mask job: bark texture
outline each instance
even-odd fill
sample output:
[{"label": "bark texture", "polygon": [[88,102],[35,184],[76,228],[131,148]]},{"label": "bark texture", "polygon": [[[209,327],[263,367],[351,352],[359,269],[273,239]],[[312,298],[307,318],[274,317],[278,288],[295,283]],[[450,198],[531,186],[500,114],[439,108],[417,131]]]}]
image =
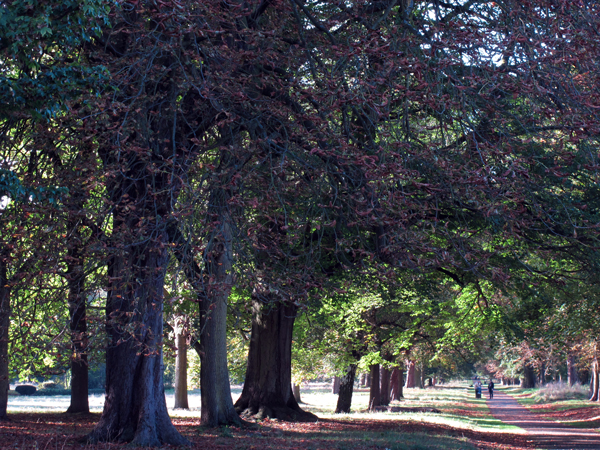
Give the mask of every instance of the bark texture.
[{"label": "bark texture", "polygon": [[411,360],[407,360],[407,372],[406,383],[405,387],[408,388],[412,388],[416,387],[416,375],[415,362]]},{"label": "bark texture", "polygon": [[598,358],[597,343],[594,343],[594,356],[591,369],[590,395],[590,401],[600,401],[600,362]]},{"label": "bark texture", "polygon": [[278,301],[267,293],[254,292],[252,297],[253,311],[252,329],[246,375],[242,393],[235,405],[236,410],[243,416],[254,416],[259,419],[266,417],[289,421],[315,421],[319,419],[313,414],[302,410],[293,396],[291,385],[291,351],[293,326],[297,310],[297,306],[292,303]]},{"label": "bark texture", "polygon": [[295,398],[297,403],[300,404],[302,403],[301,396],[300,385],[298,384],[293,383],[292,385],[292,389],[294,397]]},{"label": "bark texture", "polygon": [[381,400],[380,405],[385,406],[389,405],[390,401],[390,381],[391,373],[390,369],[382,366],[380,370],[380,379],[381,377],[380,388]]},{"label": "bark texture", "polygon": [[340,382],[338,398],[335,413],[351,413],[351,407],[354,383],[357,368],[357,364],[351,364],[348,368],[345,375],[340,378]]},{"label": "bark texture", "polygon": [[170,241],[176,244],[174,254],[182,266],[188,280],[194,289],[198,298],[200,320],[199,341],[194,342],[193,347],[198,354],[201,362],[201,421],[204,426],[239,425],[241,421],[234,408],[231,396],[227,363],[226,321],[227,304],[232,284],[233,255],[231,229],[231,218],[228,201],[231,195],[223,186],[231,175],[227,170],[233,163],[225,157],[218,171],[218,177],[211,189],[209,218],[212,228],[207,239],[208,243],[204,256],[204,271],[195,261],[192,247],[179,229],[176,221],[171,221],[167,227]]},{"label": "bark texture", "polygon": [[[233,280],[232,269],[233,257],[231,227],[227,215],[224,211],[218,211],[218,215],[221,228],[214,234],[208,247],[206,262],[210,280],[206,295],[200,300],[200,330],[201,390],[201,425],[213,427],[221,425],[238,424],[242,423],[232,402],[227,361],[227,347],[226,326],[227,302],[231,291]],[[222,191],[215,190],[211,204],[227,208]]]},{"label": "bark texture", "polygon": [[8,344],[8,334],[10,322],[10,289],[8,285],[6,262],[2,253],[0,253],[0,420],[7,419],[7,406],[9,385]]},{"label": "bark texture", "polygon": [[[88,360],[87,349],[88,345],[87,328],[85,283],[84,260],[77,247],[68,249],[68,268],[67,272],[68,298],[72,352],[71,359],[71,401],[66,413],[89,413],[88,388]],[[79,238],[78,233],[74,235]]]},{"label": "bark texture", "polygon": [[336,376],[334,376],[332,382],[332,394],[336,395],[339,394],[340,382],[340,377]]},{"label": "bark texture", "polygon": [[569,385],[572,386],[578,382],[579,382],[578,371],[576,365],[576,357],[573,351],[569,351],[567,355],[567,380]]},{"label": "bark texture", "polygon": [[[106,307],[107,321],[107,333],[110,340],[106,354],[106,382],[107,388],[103,413],[96,427],[88,437],[89,442],[109,441],[128,442],[138,446],[187,445],[188,441],[180,435],[171,422],[167,410],[164,392],[162,354],[164,273],[168,260],[166,233],[159,233],[163,245],[148,245],[132,246],[121,254],[115,254],[109,264],[108,277],[114,282],[108,294]],[[121,225],[115,220],[116,230]]]},{"label": "bark texture", "polygon": [[403,369],[397,367],[393,369],[390,383],[391,387],[390,400],[393,401],[400,401],[403,397]]},{"label": "bark texture", "polygon": [[536,385],[536,379],[534,369],[528,362],[525,362],[523,370],[523,377],[520,386],[523,388],[534,388]]},{"label": "bark texture", "polygon": [[362,373],[360,376],[360,381],[359,383],[361,387],[367,387],[367,375],[366,373]]},{"label": "bark texture", "polygon": [[379,364],[374,364],[370,366],[371,383],[369,401],[369,410],[372,411],[377,407],[381,405],[380,379],[380,368]]},{"label": "bark texture", "polygon": [[175,344],[177,349],[175,369],[174,408],[179,409],[189,409],[187,386],[187,334],[184,326],[175,326]]}]

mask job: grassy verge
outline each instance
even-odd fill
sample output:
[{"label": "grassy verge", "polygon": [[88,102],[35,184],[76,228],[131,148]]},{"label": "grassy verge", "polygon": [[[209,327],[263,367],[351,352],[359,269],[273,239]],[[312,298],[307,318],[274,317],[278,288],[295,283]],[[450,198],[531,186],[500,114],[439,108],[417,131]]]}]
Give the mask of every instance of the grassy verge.
[{"label": "grassy verge", "polygon": [[563,383],[548,384],[541,388],[530,389],[510,388],[505,391],[512,396],[522,405],[531,411],[546,418],[574,428],[600,428],[600,404],[587,401],[587,387],[578,386],[570,387]]},{"label": "grassy verge", "polygon": [[461,430],[473,430],[500,433],[525,433],[522,429],[514,426],[505,424],[490,415],[485,399],[475,399],[473,390],[465,386],[450,386],[422,389],[404,389],[404,401],[391,404],[404,407],[431,407],[439,409],[442,413],[382,412],[372,413],[367,411],[369,394],[367,390],[359,390],[353,394],[353,412],[349,414],[333,414],[337,397],[322,389],[310,389],[302,392],[302,407],[316,414],[320,417],[339,420],[365,419],[378,420],[404,420],[419,423],[427,423],[444,425]]}]

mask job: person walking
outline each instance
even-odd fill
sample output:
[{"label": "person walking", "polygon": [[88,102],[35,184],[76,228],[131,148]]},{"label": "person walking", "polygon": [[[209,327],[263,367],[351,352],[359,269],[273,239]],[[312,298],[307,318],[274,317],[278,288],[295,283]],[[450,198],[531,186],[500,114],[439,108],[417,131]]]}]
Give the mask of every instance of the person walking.
[{"label": "person walking", "polygon": [[493,397],[494,384],[492,380],[490,379],[489,384],[488,382],[489,399],[492,399]]}]

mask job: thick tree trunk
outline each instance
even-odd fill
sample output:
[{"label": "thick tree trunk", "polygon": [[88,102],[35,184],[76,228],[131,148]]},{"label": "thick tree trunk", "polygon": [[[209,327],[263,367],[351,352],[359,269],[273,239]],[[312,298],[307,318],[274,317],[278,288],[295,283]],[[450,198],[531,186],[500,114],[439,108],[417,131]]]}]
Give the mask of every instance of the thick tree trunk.
[{"label": "thick tree trunk", "polygon": [[[185,445],[189,442],[180,435],[173,425],[168,414],[164,392],[162,355],[164,275],[168,261],[166,234],[154,228],[152,237],[143,245],[131,245],[119,254],[114,254],[109,264],[108,276],[112,283],[108,292],[106,308],[107,324],[107,333],[110,340],[106,353],[106,393],[104,409],[100,420],[88,438],[89,442],[108,441],[130,442],[137,446]],[[120,231],[120,227],[128,226],[130,230],[133,225],[120,223],[115,219],[115,232]]]},{"label": "thick tree trunk", "polygon": [[390,401],[390,381],[391,371],[387,368],[382,366],[380,370],[380,376],[381,380],[380,385],[380,390],[381,400],[380,404],[383,406],[389,405]]},{"label": "thick tree trunk", "polygon": [[400,401],[403,397],[403,367],[395,367],[392,372],[390,386],[391,384],[391,401]]},{"label": "thick tree trunk", "polygon": [[184,324],[179,324],[174,327],[175,333],[175,343],[177,351],[176,357],[175,372],[174,407],[176,409],[189,409],[187,383],[187,335]]},{"label": "thick tree trunk", "polygon": [[79,248],[68,250],[68,269],[67,273],[68,293],[68,302],[69,310],[72,353],[71,358],[71,401],[66,413],[89,413],[88,388],[88,356],[87,352],[88,342],[87,330],[86,303],[84,264]]},{"label": "thick tree trunk", "polygon": [[0,420],[7,420],[7,408],[9,384],[9,368],[8,345],[10,318],[10,289],[8,285],[6,261],[3,254],[0,252]]},{"label": "thick tree trunk", "polygon": [[411,360],[408,360],[406,364],[407,366],[407,372],[406,383],[405,387],[408,388],[412,388],[416,387],[416,377],[415,362]]},{"label": "thick tree trunk", "polygon": [[523,376],[520,387],[525,388],[534,388],[536,384],[536,379],[534,369],[527,361],[523,368]]},{"label": "thick tree trunk", "polygon": [[340,377],[336,376],[334,376],[332,380],[332,394],[336,395],[339,394],[340,382]]},{"label": "thick tree trunk", "polygon": [[272,295],[255,291],[252,296],[253,313],[252,328],[246,375],[243,390],[241,395],[235,404],[235,409],[244,416],[254,416],[258,418],[270,417],[288,421],[315,421],[319,419],[313,414],[302,410],[294,398],[291,387],[291,351],[293,326],[297,310],[296,304],[271,299]]},{"label": "thick tree trunk", "polygon": [[367,387],[367,375],[366,373],[362,373],[360,376],[360,381],[359,383],[361,387]]},{"label": "thick tree trunk", "polygon": [[567,380],[569,385],[572,386],[578,382],[579,382],[578,373],[576,365],[576,361],[574,352],[568,350],[567,357]]},{"label": "thick tree trunk", "polygon": [[354,383],[357,368],[357,364],[351,364],[348,368],[346,374],[340,378],[340,382],[338,398],[335,413],[350,413],[351,407]]},{"label": "thick tree trunk", "polygon": [[371,383],[369,401],[369,410],[371,411],[375,410],[376,407],[381,406],[380,375],[380,368],[379,364],[374,364],[370,366]]},{"label": "thick tree trunk", "polygon": [[[230,383],[227,362],[227,343],[226,326],[227,304],[233,282],[232,268],[233,264],[232,235],[228,215],[221,213],[220,218],[221,229],[216,233],[207,251],[207,269],[210,278],[207,294],[200,302],[200,330],[201,392],[201,425],[213,427],[221,425],[240,424],[241,421],[231,398]],[[212,204],[221,204],[223,208],[228,207],[223,203],[216,200]]]}]

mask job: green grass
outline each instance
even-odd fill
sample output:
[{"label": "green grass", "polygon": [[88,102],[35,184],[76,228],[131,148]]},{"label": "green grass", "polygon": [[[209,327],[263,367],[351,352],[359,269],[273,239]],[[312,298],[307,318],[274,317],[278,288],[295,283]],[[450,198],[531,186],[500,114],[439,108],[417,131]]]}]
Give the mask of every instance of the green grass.
[{"label": "green grass", "polygon": [[[290,426],[282,423],[270,425],[269,421],[261,422],[256,429],[249,430],[224,427],[216,430],[203,430],[193,435],[199,436],[213,433],[217,443],[236,450],[251,447],[245,441],[247,437],[252,438],[252,446],[261,450],[290,449],[319,449],[348,450],[361,449],[418,450],[425,449],[444,450],[457,449],[474,450],[476,446],[469,444],[464,435],[472,431],[498,433],[525,433],[522,429],[505,424],[491,417],[484,398],[476,399],[472,388],[468,388],[466,384],[424,389],[404,389],[404,400],[392,405],[406,407],[431,407],[439,409],[441,413],[367,412],[369,393],[367,389],[358,389],[353,396],[353,412],[349,414],[333,414],[338,396],[331,394],[330,385],[323,383],[304,386],[301,392],[303,403],[301,407],[316,414],[323,419],[331,419],[336,421],[320,424],[298,424]],[[200,417],[200,396],[198,391],[191,391],[189,397],[192,410],[168,410],[172,417],[195,419]],[[51,411],[51,407],[47,402],[52,401],[52,397],[42,397],[23,399],[11,397],[10,403],[18,400],[31,402],[29,412]],[[235,400],[240,394],[239,386],[232,386],[232,396]],[[364,425],[352,426],[361,420],[365,421]],[[347,422],[347,426],[336,422]],[[255,445],[258,440],[260,445]]]},{"label": "green grass", "polygon": [[404,389],[404,400],[398,403],[393,403],[392,406],[411,407],[431,407],[439,409],[442,413],[418,413],[402,412],[398,413],[386,412],[379,412],[373,413],[367,411],[369,392],[365,388],[354,392],[352,403],[352,412],[348,414],[334,414],[334,410],[337,399],[336,395],[331,394],[328,388],[302,390],[301,395],[303,408],[318,415],[319,417],[339,420],[354,419],[387,420],[397,419],[425,423],[440,424],[460,429],[506,433],[524,433],[524,429],[503,423],[490,415],[485,399],[475,399],[473,391],[465,385],[455,386],[446,386],[442,389]]},{"label": "green grass", "polygon": [[[517,400],[519,404],[529,408],[536,406],[543,405],[545,410],[552,411],[566,411],[597,406],[596,404],[587,400],[587,387],[578,385],[571,387],[561,383],[547,385],[541,388],[523,389],[517,387],[506,389],[507,393]],[[554,420],[557,422],[575,428],[591,428],[596,429],[600,428],[600,418],[592,420],[578,420],[570,421]],[[535,413],[543,414],[543,410],[537,409],[532,409]]]},{"label": "green grass", "polygon": [[358,448],[373,448],[395,450],[458,449],[473,450],[478,448],[468,443],[466,438],[441,435],[432,435],[418,432],[408,433],[400,431],[368,432],[329,431],[325,432],[292,433],[293,435],[286,433],[285,437],[295,441],[299,440],[320,441],[319,445],[315,444],[315,448],[323,448],[322,441],[327,442],[327,449],[350,450]]}]

